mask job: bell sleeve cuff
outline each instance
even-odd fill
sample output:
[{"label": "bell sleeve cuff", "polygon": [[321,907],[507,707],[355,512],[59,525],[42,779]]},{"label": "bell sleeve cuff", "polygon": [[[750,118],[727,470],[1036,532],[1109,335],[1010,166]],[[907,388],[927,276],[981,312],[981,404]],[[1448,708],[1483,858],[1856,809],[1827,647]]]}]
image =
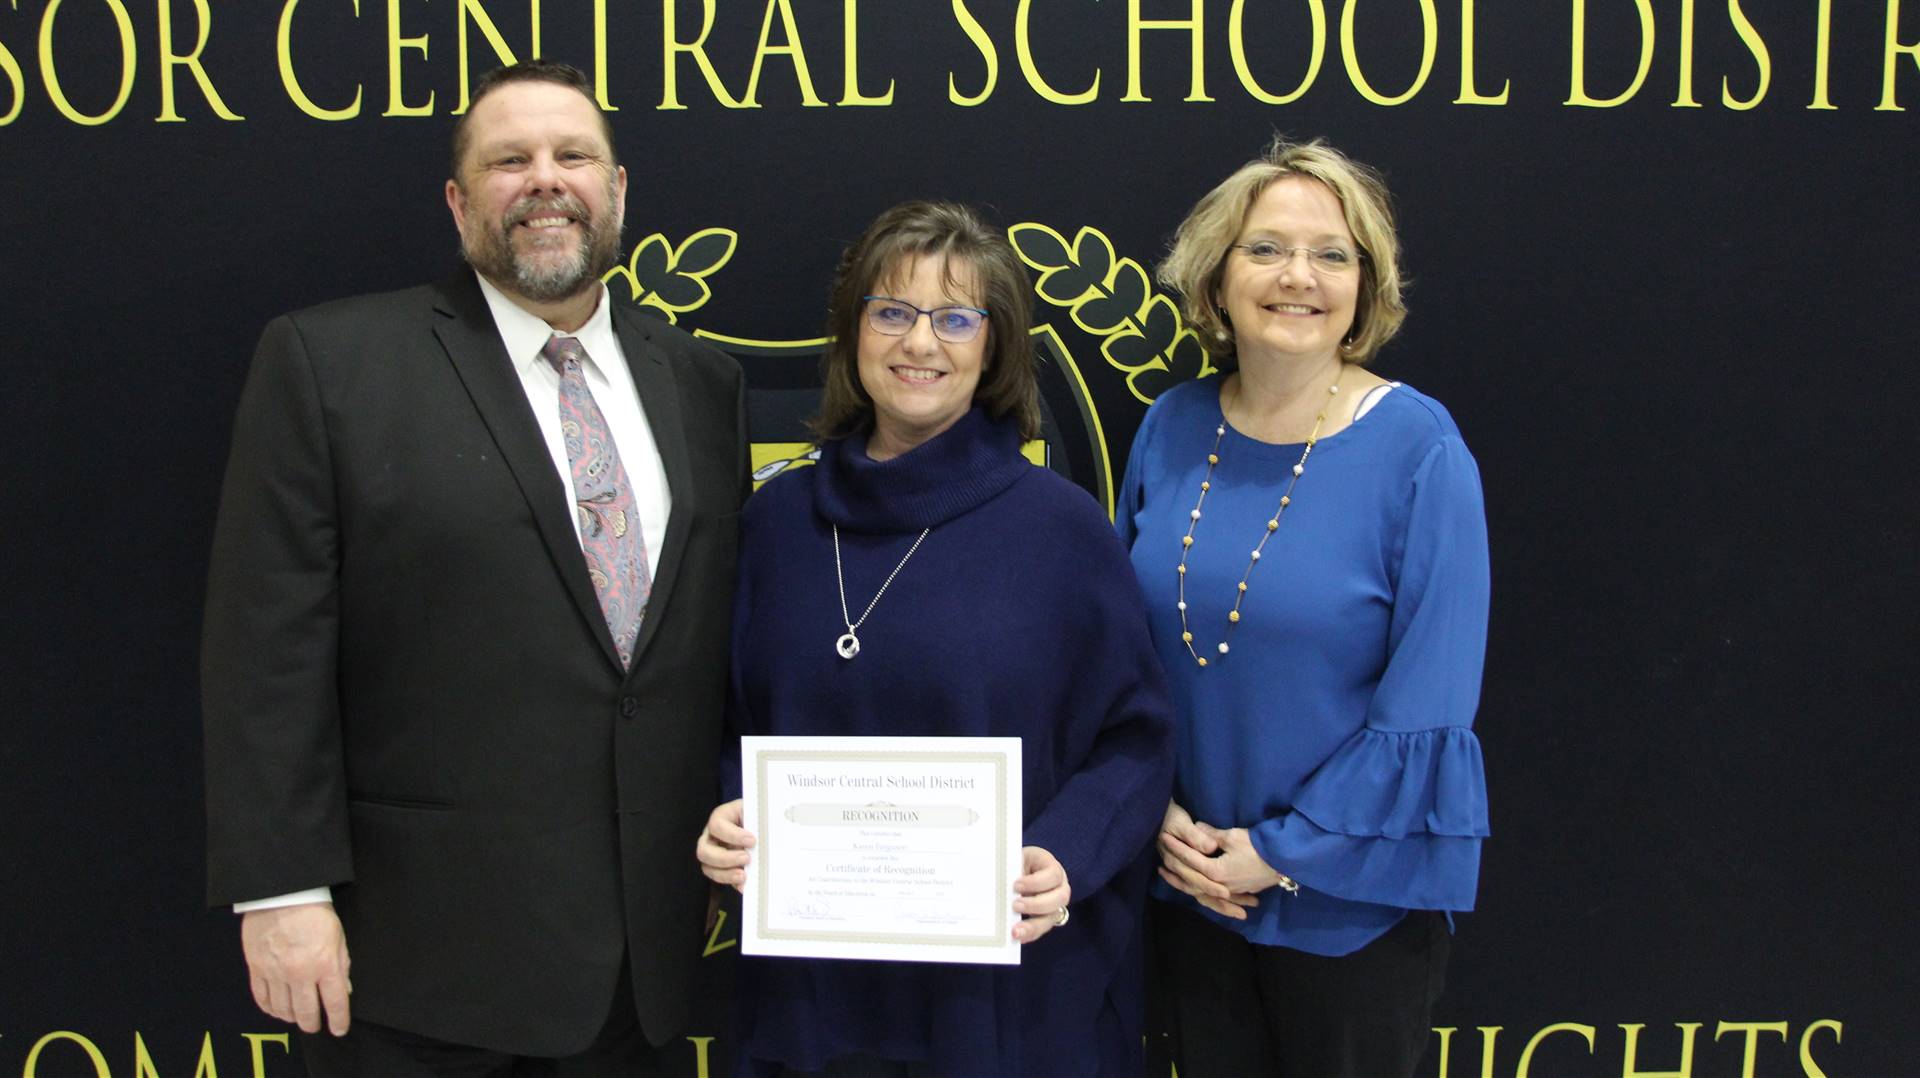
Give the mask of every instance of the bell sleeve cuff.
[{"label": "bell sleeve cuff", "polygon": [[1466,727],[1446,727],[1412,732],[1385,732],[1365,727],[1344,745],[1309,780],[1289,813],[1253,828],[1254,846],[1270,865],[1306,886],[1340,898],[1410,909],[1471,910],[1474,904],[1481,842],[1489,834],[1483,762],[1477,737]]}]

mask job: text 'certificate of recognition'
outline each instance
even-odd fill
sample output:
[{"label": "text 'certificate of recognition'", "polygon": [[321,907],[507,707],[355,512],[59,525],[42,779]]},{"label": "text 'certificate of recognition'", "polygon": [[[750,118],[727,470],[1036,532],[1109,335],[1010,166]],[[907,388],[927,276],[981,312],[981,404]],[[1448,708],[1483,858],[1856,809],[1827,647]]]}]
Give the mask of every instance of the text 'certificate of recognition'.
[{"label": "text 'certificate of recognition'", "polygon": [[1014,881],[1021,874],[1021,739],[945,737],[748,737],[741,738],[745,827],[757,836],[744,890],[741,948],[745,954],[880,960],[1019,964],[1019,945],[1012,940]]}]

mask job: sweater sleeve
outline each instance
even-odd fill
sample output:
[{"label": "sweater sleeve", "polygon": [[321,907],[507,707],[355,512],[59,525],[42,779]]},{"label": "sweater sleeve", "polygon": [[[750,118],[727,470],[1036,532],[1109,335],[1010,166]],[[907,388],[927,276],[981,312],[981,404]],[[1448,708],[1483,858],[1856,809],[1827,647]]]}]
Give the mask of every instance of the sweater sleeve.
[{"label": "sweater sleeve", "polygon": [[1474,903],[1481,842],[1489,834],[1481,748],[1470,726],[1478,701],[1486,636],[1489,578],[1485,516],[1477,467],[1460,439],[1450,436],[1432,447],[1415,473],[1401,548],[1385,668],[1361,729],[1307,779],[1289,812],[1254,826],[1252,840],[1266,862],[1308,887],[1344,899],[1415,909],[1470,910]]},{"label": "sweater sleeve", "polygon": [[1025,843],[1047,849],[1060,860],[1076,898],[1090,896],[1105,886],[1146,848],[1162,818],[1173,782],[1172,709],[1158,658],[1152,647],[1136,579],[1121,544],[1094,521],[1092,534],[1073,542],[1089,572],[1074,586],[1088,597],[1059,631],[1079,642],[1072,655],[1064,729],[1082,733],[1069,742],[1089,745],[1048,803],[1026,828]]}]

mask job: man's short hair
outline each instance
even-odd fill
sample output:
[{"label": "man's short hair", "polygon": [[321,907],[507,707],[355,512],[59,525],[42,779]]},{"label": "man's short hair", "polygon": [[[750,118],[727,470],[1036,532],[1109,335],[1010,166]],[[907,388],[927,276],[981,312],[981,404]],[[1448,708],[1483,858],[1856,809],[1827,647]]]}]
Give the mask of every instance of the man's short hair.
[{"label": "man's short hair", "polygon": [[619,164],[610,121],[595,99],[592,85],[584,73],[570,64],[537,58],[496,68],[483,75],[473,86],[467,110],[457,118],[451,134],[451,178],[457,183],[461,182],[461,167],[469,145],[469,117],[486,95],[505,85],[526,82],[546,82],[572,88],[594,105],[608,149],[610,166],[617,168]]}]

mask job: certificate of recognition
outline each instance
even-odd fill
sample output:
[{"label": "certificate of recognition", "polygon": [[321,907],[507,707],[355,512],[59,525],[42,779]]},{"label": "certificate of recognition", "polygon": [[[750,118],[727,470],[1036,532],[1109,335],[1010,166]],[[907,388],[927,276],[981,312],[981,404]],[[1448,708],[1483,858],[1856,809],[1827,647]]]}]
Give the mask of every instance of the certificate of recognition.
[{"label": "certificate of recognition", "polygon": [[745,954],[880,960],[1019,964],[1019,945],[1012,939],[1014,882],[1021,873],[1021,739],[937,737],[749,737],[741,738],[745,827],[757,836],[744,890],[741,948]]}]

